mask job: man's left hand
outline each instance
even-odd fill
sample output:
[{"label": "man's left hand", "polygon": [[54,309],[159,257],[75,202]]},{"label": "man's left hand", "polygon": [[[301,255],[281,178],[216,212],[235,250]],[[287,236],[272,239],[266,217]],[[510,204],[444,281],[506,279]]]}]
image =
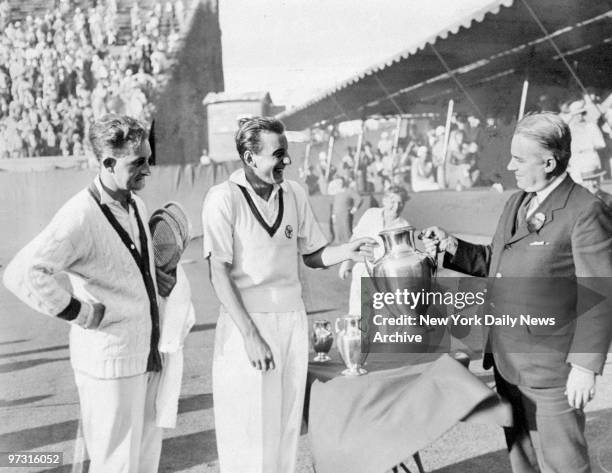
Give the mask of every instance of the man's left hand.
[{"label": "man's left hand", "polygon": [[158,288],[158,292],[160,296],[164,297],[168,297],[170,293],[174,287],[176,283],[176,270],[167,273],[156,267],[156,280]]},{"label": "man's left hand", "polygon": [[378,244],[375,239],[368,237],[363,237],[350,242],[345,245],[347,252],[347,259],[350,259],[356,262],[362,262],[364,258],[369,260],[373,259],[374,253],[374,248],[378,246]]},{"label": "man's left hand", "polygon": [[585,368],[577,367],[573,365],[568,377],[566,388],[566,393],[570,406],[580,410],[584,408],[588,402],[594,398],[595,394],[595,373]]}]

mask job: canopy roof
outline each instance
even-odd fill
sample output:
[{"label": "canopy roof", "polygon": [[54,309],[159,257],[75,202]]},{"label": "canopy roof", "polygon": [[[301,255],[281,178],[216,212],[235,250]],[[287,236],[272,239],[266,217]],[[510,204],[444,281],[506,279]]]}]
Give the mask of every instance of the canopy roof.
[{"label": "canopy roof", "polygon": [[284,112],[278,116],[291,129],[303,129],[316,123],[361,119],[369,116],[425,112],[438,110],[442,103],[454,96],[471,112],[482,117],[501,104],[492,103],[491,96],[497,103],[512,100],[518,102],[523,79],[528,77],[531,82],[575,88],[576,81],[572,77],[564,59],[576,70],[578,77],[588,85],[610,86],[612,73],[612,2],[605,0],[493,0],[474,15],[458,22],[419,44],[341,83],[305,104]]}]

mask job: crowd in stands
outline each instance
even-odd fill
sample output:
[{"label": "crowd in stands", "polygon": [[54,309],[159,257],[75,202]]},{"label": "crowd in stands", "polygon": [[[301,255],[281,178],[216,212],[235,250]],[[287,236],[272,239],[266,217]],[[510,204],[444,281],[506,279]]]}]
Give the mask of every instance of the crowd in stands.
[{"label": "crowd in stands", "polygon": [[[416,192],[441,189],[462,190],[477,186],[488,186],[500,191],[507,187],[514,187],[514,178],[505,168],[509,159],[510,141],[517,118],[509,116],[486,117],[484,124],[479,118],[459,113],[454,116],[446,148],[444,141],[446,128],[431,121],[426,125],[411,122],[403,136],[396,138],[393,132],[383,131],[377,143],[365,142],[357,156],[356,147],[348,146],[342,158],[334,163],[328,163],[328,153],[320,151],[318,166],[309,166],[303,177],[311,195],[320,192],[333,195],[351,188],[363,193],[382,192],[392,186],[401,186]],[[554,111],[560,113],[569,125],[572,132],[572,158],[569,171],[573,178],[579,183],[581,172],[586,168],[597,168],[609,171],[612,157],[612,93],[604,101],[596,91],[588,89],[588,95],[574,96],[557,105],[544,94],[535,108],[540,111]]]},{"label": "crowd in stands", "polygon": [[41,156],[78,156],[83,154],[90,121],[108,112],[124,113],[149,122],[152,115],[154,97],[164,84],[173,53],[177,46],[185,15],[182,0],[156,4],[152,10],[142,11],[135,0],[130,12],[131,31],[122,34],[118,29],[117,0],[98,0],[84,6],[76,0],[57,0],[55,7],[34,17],[28,16],[21,21],[11,20],[11,8],[7,0],[0,0],[0,158],[15,158]]}]

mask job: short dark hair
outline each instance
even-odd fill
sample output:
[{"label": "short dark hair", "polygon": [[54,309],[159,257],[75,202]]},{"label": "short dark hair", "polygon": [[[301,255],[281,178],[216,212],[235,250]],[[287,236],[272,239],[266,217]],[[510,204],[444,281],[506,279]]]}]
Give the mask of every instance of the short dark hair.
[{"label": "short dark hair", "polygon": [[95,156],[100,162],[110,150],[114,157],[119,157],[116,152],[124,150],[126,145],[130,144],[133,149],[137,148],[147,136],[147,131],[144,124],[134,118],[125,115],[107,114],[97,120],[91,125],[89,133],[89,139]]},{"label": "short dark hair", "polygon": [[390,194],[394,194],[399,195],[403,203],[406,203],[409,199],[408,193],[404,187],[397,185],[391,185],[384,193],[384,195]]},{"label": "short dark hair", "polygon": [[556,174],[560,174],[566,170],[571,154],[571,133],[568,124],[561,118],[559,114],[552,112],[542,112],[529,114],[522,118],[517,124],[514,134],[530,138],[536,141],[546,149],[551,152],[558,164]]},{"label": "short dark hair", "polygon": [[241,159],[244,160],[244,152],[249,151],[256,153],[261,152],[261,132],[270,132],[282,135],[285,130],[283,123],[275,118],[269,117],[256,116],[256,117],[241,118],[238,123],[239,127],[235,135],[236,148]]}]

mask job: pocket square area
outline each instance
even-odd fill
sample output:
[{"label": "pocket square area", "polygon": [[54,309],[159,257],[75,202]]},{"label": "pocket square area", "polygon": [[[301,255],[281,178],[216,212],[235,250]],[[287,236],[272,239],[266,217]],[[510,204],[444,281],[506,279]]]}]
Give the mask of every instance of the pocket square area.
[{"label": "pocket square area", "polygon": [[542,246],[549,245],[550,243],[546,241],[534,241],[529,244],[529,246]]}]

